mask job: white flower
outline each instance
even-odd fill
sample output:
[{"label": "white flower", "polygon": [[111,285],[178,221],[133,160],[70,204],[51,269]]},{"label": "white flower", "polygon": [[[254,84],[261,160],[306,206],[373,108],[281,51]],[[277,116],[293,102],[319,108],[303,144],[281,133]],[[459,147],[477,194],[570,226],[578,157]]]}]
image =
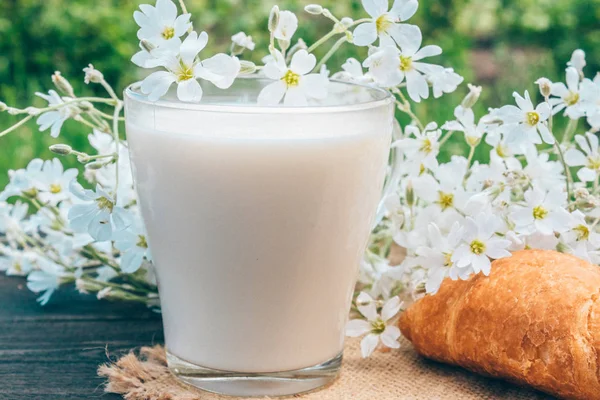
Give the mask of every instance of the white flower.
[{"label": "white flower", "polygon": [[36,254],[30,251],[25,251],[13,249],[5,246],[0,245],[0,271],[5,271],[7,275],[12,275],[25,276],[35,268],[35,262],[37,258]]},{"label": "white flower", "polygon": [[85,201],[81,204],[76,204],[72,206],[68,213],[71,228],[76,232],[87,232],[98,241],[106,241],[111,239],[114,232],[123,230],[131,224],[131,218],[128,212],[123,208],[116,205],[113,197],[102,189],[98,184],[95,191],[83,189],[83,187],[74,180],[69,187],[71,191],[78,199]]},{"label": "white flower", "polygon": [[552,161],[548,158],[551,156],[547,153],[542,153],[540,154],[533,148],[525,152],[526,160],[526,165],[523,169],[524,172],[534,186],[544,190],[548,190],[564,186],[565,177],[564,174],[564,166],[558,161]]},{"label": "white flower", "polygon": [[156,101],[166,93],[171,85],[176,82],[178,86],[177,93],[179,100],[186,102],[200,102],[203,92],[197,78],[208,80],[219,88],[224,89],[230,87],[240,70],[240,63],[237,58],[221,53],[202,61],[197,58],[198,53],[205,47],[208,41],[208,36],[205,31],[198,35],[195,31],[188,35],[179,48],[179,53],[168,52],[162,55],[156,65],[165,67],[168,71],[157,71],[148,76],[143,82],[141,87],[142,93],[147,94],[150,101]]},{"label": "white flower", "polygon": [[13,206],[12,204],[0,203],[0,234],[4,234],[10,240],[21,244],[23,234],[26,233],[32,232],[37,228],[32,221],[28,220],[27,216],[29,208],[28,204],[18,201]]},{"label": "white flower", "polygon": [[371,286],[369,290],[369,294],[374,297],[382,296],[385,299],[389,298],[392,291],[398,280],[399,276],[403,272],[402,268],[395,266],[390,266],[388,260],[382,259],[379,259],[370,261],[362,260],[359,277],[360,282]]},{"label": "white flower", "polygon": [[584,182],[593,182],[600,173],[600,159],[599,142],[597,136],[589,132],[584,135],[576,135],[575,140],[583,152],[573,147],[565,152],[565,160],[568,165],[573,167],[578,166],[583,166],[577,171],[577,175],[580,180]]},{"label": "white flower", "polygon": [[496,231],[501,227],[501,220],[495,215],[488,215],[482,213],[473,218],[468,216],[465,221],[463,243],[454,251],[451,260],[456,263],[457,268],[464,268],[470,265],[475,273],[483,272],[486,276],[490,274],[491,266],[490,259],[498,259],[511,256],[511,254],[507,249],[511,243],[509,240],[503,239],[496,235]]},{"label": "white flower", "polygon": [[[55,138],[59,136],[62,126],[66,120],[75,116],[79,113],[79,109],[77,107],[69,106],[63,106],[57,109],[45,112],[38,117],[36,122],[39,126],[39,130],[42,132],[50,128],[51,136]],[[35,94],[47,101],[49,107],[58,106],[65,103],[65,100],[70,100],[70,98],[61,98],[56,91],[50,90],[48,95],[39,92]]]},{"label": "white flower", "polygon": [[280,52],[276,50],[274,59],[271,59],[265,66],[263,70],[264,74],[269,78],[276,81],[263,88],[258,97],[258,103],[262,105],[276,105],[284,98],[284,105],[295,106],[303,106],[308,104],[308,99],[322,99],[327,96],[327,92],[329,80],[325,75],[318,73],[310,73],[314,68],[316,64],[316,57],[305,50],[300,50],[293,55],[289,68],[287,66],[283,56]]},{"label": "white flower", "polygon": [[28,275],[27,282],[27,287],[35,293],[44,292],[37,300],[42,305],[46,305],[54,291],[59,288],[61,283],[67,275],[63,267],[47,259],[39,259],[38,262],[40,269],[32,272]]},{"label": "white flower", "polygon": [[430,71],[426,77],[427,81],[431,83],[433,93],[435,98],[439,98],[445,93],[451,93],[455,91],[459,85],[463,82],[464,78],[458,74],[451,68],[442,68],[444,67],[434,68],[438,66],[431,65]]},{"label": "white flower", "polygon": [[243,32],[238,32],[238,33],[232,36],[231,39],[234,45],[237,46],[243,50],[244,48],[250,50],[250,51],[254,50],[255,46],[255,44],[252,39],[252,36],[248,36]]},{"label": "white flower", "polygon": [[134,11],[134,19],[140,28],[137,33],[139,40],[147,40],[155,46],[159,46],[163,45],[168,41],[179,41],[179,38],[185,34],[191,27],[190,18],[192,14],[185,14],[178,16],[177,6],[170,0],[157,0],[155,7],[147,4],[140,5],[141,11]]},{"label": "white flower", "polygon": [[443,280],[448,276],[455,280],[459,277],[463,277],[468,276],[472,272],[471,268],[455,268],[455,264],[452,260],[453,253],[459,244],[463,234],[463,230],[459,222],[455,222],[447,236],[443,235],[438,226],[434,223],[430,223],[428,227],[428,232],[429,246],[421,246],[416,249],[416,254],[421,257],[423,267],[427,269],[427,279],[425,287],[427,293],[435,294],[438,290]]},{"label": "white flower", "polygon": [[586,66],[585,53],[582,49],[577,49],[573,51],[571,58],[569,62],[567,62],[567,65],[576,69],[579,74],[583,75],[583,68]]},{"label": "white flower", "polygon": [[39,186],[40,192],[38,195],[41,201],[45,203],[49,202],[54,205],[61,201],[69,199],[71,195],[68,188],[70,183],[78,174],[78,170],[74,168],[69,169],[65,171],[62,164],[59,159],[55,158],[54,159],[45,161],[42,170],[39,180]]},{"label": "white flower", "polygon": [[546,120],[550,117],[551,113],[550,107],[546,102],[539,104],[535,109],[529,95],[528,91],[525,91],[525,98],[521,97],[518,93],[512,93],[515,99],[518,107],[511,105],[504,106],[497,111],[497,115],[504,123],[501,129],[505,132],[507,145],[523,149],[531,144],[541,144],[543,142],[550,144],[554,144],[555,140],[552,134],[549,130],[546,124]]},{"label": "white flower", "polygon": [[342,66],[343,71],[338,72],[334,74],[333,78],[351,82],[366,84],[371,83],[373,80],[371,76],[367,73],[366,75],[364,72],[362,66],[360,62],[354,58],[348,58]]},{"label": "white flower", "polygon": [[545,192],[537,188],[527,190],[524,194],[526,205],[522,206],[515,205],[510,215],[516,226],[517,231],[523,233],[532,233],[537,231],[543,234],[551,234],[554,232],[564,232],[568,227],[570,216],[564,207],[566,202],[566,194],[560,189],[555,189]]},{"label": "white flower", "polygon": [[89,82],[96,83],[101,83],[104,79],[104,77],[102,73],[98,70],[94,68],[93,64],[89,64],[88,67],[84,68],[83,70],[85,74],[84,78],[84,82],[87,84],[91,83]]},{"label": "white flower", "polygon": [[475,126],[475,117],[472,108],[465,108],[460,105],[455,108],[454,114],[457,119],[456,121],[449,121],[442,125],[441,129],[464,132],[465,138],[467,142],[470,146],[474,146],[478,144],[485,131],[485,125],[481,123]]},{"label": "white flower", "polygon": [[363,7],[370,16],[372,20],[361,24],[356,27],[353,33],[353,42],[358,46],[366,46],[372,44],[379,36],[380,40],[380,45],[392,45],[394,39],[399,45],[403,38],[412,36],[417,28],[416,26],[398,23],[407,20],[414,15],[418,7],[418,0],[396,0],[391,8],[388,12],[388,0],[362,0]]},{"label": "white flower", "polygon": [[520,233],[518,234],[512,231],[506,233],[506,238],[510,240],[511,244],[509,248],[510,251],[514,251],[526,249],[535,249],[556,250],[560,240],[556,237],[554,233],[550,234],[543,234],[537,231],[530,233]]},{"label": "white flower", "polygon": [[35,197],[38,192],[38,185],[44,161],[40,159],[33,159],[27,165],[26,169],[21,169],[16,171],[12,170],[9,171],[10,182],[9,183],[0,194],[0,201],[3,201],[13,196],[22,196]]},{"label": "white flower", "polygon": [[593,80],[588,79],[584,79],[581,84],[580,89],[581,100],[582,106],[586,113],[587,117],[587,121],[593,128],[600,129],[600,74],[597,74]]},{"label": "white flower", "polygon": [[273,34],[276,39],[290,41],[297,29],[298,25],[298,20],[296,16],[293,12],[289,11],[279,11],[279,17],[278,24]]},{"label": "white flower", "polygon": [[[415,166],[419,169],[421,165],[426,168],[432,170],[437,169],[438,165],[437,156],[439,152],[439,139],[441,135],[441,130],[437,129],[436,123],[429,123],[422,132],[415,125],[410,125],[405,128],[405,134],[407,138],[400,139],[393,143],[392,146],[398,147]],[[411,134],[414,138],[409,137]]]},{"label": "white flower", "polygon": [[377,314],[376,304],[374,300],[367,294],[363,292],[356,298],[357,306],[360,313],[368,320],[357,319],[349,321],[346,326],[346,335],[352,337],[358,337],[367,334],[361,341],[361,350],[362,356],[366,358],[372,354],[379,344],[380,339],[384,346],[391,348],[400,348],[398,340],[400,336],[400,331],[398,327],[394,325],[387,325],[388,321],[394,317],[399,311],[402,305],[397,296],[391,298],[385,302],[381,311],[381,315]]},{"label": "white flower", "polygon": [[565,115],[572,119],[577,119],[583,116],[585,112],[584,108],[581,102],[579,74],[575,68],[570,67],[566,69],[566,79],[567,85],[561,82],[553,83],[551,94],[558,97],[550,98],[549,103],[553,106],[552,113],[555,114],[564,109],[565,111]]},{"label": "white flower", "polygon": [[438,55],[442,53],[441,47],[434,45],[430,45],[420,48],[422,41],[422,37],[419,30],[418,33],[409,37],[403,38],[400,45],[401,50],[394,46],[388,46],[381,48],[371,55],[364,61],[363,65],[369,68],[370,73],[378,84],[384,87],[394,87],[402,83],[406,78],[406,89],[411,99],[416,102],[420,102],[421,98],[429,98],[429,87],[425,75],[434,71],[442,67],[418,61],[424,58]]},{"label": "white flower", "polygon": [[150,251],[147,240],[147,235],[140,220],[137,224],[132,224],[128,229],[118,232],[113,235],[114,245],[121,253],[120,266],[122,271],[126,273],[133,273],[139,269],[145,259],[152,260]]},{"label": "white flower", "polygon": [[598,263],[598,258],[597,251],[600,246],[600,235],[586,221],[585,215],[581,211],[577,210],[571,213],[571,219],[567,231],[561,234],[561,237],[564,241],[566,245],[570,248],[571,252],[579,257],[591,262]]}]

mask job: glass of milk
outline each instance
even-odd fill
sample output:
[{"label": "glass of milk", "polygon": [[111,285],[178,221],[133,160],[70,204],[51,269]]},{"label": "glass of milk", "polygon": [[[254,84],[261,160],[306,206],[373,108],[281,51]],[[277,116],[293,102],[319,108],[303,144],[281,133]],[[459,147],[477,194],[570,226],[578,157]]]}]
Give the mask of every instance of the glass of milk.
[{"label": "glass of milk", "polygon": [[345,327],[360,262],[375,220],[388,168],[393,127],[394,101],[387,91],[349,83],[331,82],[328,99],[305,107],[259,106],[256,102],[259,91],[271,81],[259,78],[239,78],[230,89],[222,90],[205,83],[201,104],[180,103],[172,92],[157,102],[149,102],[134,84],[125,91],[126,127],[136,186],[157,273],[169,367],[182,380],[204,390],[236,396],[278,396],[310,391],[335,379],[341,366]]}]

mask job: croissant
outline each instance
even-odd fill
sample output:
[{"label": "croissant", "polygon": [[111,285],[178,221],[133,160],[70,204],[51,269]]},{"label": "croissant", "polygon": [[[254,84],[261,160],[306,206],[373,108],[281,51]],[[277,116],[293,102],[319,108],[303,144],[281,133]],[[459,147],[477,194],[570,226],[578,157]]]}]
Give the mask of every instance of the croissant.
[{"label": "croissant", "polygon": [[494,261],[489,278],[478,274],[465,281],[445,279],[436,295],[427,295],[416,302],[402,314],[399,324],[403,335],[412,342],[417,352],[426,357],[442,362],[457,365],[481,374],[531,386],[560,398],[583,400],[600,400],[600,278],[600,268],[576,257],[552,251],[538,250],[525,250],[514,253],[511,257]]}]

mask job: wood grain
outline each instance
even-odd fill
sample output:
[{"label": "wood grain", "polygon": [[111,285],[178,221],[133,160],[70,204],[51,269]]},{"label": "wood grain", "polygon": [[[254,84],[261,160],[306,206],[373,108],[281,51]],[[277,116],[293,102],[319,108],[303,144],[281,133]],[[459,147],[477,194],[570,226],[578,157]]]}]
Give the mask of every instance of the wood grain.
[{"label": "wood grain", "polygon": [[144,305],[99,301],[93,296],[81,296],[71,287],[54,294],[48,305],[42,307],[35,300],[37,296],[26,288],[24,278],[0,276],[0,400],[51,400],[89,399],[118,400],[120,396],[103,393],[102,380],[96,376],[96,367],[107,360],[106,349],[113,355],[124,353],[137,346],[164,343],[160,315],[148,310]]}]

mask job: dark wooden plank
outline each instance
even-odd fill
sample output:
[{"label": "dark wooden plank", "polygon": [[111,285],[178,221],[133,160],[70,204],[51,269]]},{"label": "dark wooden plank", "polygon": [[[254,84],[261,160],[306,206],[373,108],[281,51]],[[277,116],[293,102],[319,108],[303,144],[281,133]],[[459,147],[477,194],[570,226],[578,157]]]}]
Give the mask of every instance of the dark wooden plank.
[{"label": "dark wooden plank", "polygon": [[41,307],[35,300],[37,296],[26,289],[24,278],[6,277],[1,275],[0,280],[0,400],[94,399],[117,400],[120,396],[103,394],[102,380],[96,376],[96,367],[107,360],[106,350],[113,354],[121,354],[139,346],[164,342],[160,315],[139,304],[99,301],[92,295],[82,296],[70,287],[55,294],[47,306]]}]

